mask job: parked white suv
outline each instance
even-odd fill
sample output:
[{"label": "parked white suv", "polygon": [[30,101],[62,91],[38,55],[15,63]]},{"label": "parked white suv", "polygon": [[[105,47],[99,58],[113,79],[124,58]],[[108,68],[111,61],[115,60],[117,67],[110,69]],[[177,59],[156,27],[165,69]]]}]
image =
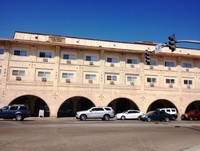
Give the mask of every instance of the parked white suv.
[{"label": "parked white suv", "polygon": [[110,107],[93,107],[88,110],[84,111],[80,111],[76,113],[76,118],[82,120],[80,121],[85,121],[87,119],[99,119],[106,120],[110,120],[110,118],[114,118],[115,117],[113,109]]},{"label": "parked white suv", "polygon": [[161,108],[158,110],[163,111],[164,111],[169,114],[172,115],[173,120],[176,120],[178,116],[176,108]]}]

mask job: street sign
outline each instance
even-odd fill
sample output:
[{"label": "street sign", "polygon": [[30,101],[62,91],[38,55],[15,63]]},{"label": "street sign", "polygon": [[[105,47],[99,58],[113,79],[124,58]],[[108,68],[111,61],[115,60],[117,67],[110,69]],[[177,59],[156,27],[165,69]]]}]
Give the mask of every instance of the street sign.
[{"label": "street sign", "polygon": [[157,44],[155,47],[155,54],[159,53],[160,51],[161,53],[162,48],[162,44]]}]

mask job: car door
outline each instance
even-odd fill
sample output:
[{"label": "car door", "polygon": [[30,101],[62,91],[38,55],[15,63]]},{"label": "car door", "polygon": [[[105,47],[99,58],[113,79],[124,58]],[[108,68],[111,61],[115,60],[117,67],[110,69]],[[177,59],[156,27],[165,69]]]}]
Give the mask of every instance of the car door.
[{"label": "car door", "polygon": [[139,112],[137,111],[128,111],[127,115],[127,119],[137,119],[139,115]]},{"label": "car door", "polygon": [[18,108],[18,106],[11,106],[10,109],[9,113],[8,111],[8,116],[11,117],[15,117],[15,114]]},{"label": "car door", "polygon": [[0,112],[0,116],[1,118],[5,118],[9,116],[9,107],[7,106],[5,107],[3,107]]}]

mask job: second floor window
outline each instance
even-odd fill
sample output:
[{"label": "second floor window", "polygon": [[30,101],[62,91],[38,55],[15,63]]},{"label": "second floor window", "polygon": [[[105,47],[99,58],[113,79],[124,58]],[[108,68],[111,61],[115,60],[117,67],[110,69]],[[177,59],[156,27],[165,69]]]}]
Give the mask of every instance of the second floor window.
[{"label": "second floor window", "polygon": [[27,56],[27,51],[25,50],[14,50],[14,55],[19,56]]},{"label": "second floor window", "polygon": [[63,59],[70,60],[75,60],[75,54],[63,54]]},{"label": "second floor window", "polygon": [[127,59],[127,63],[130,64],[138,64],[138,63],[137,59]]},{"label": "second floor window", "polygon": [[147,78],[147,82],[150,83],[156,83],[156,78]]},{"label": "second floor window", "polygon": [[107,78],[108,81],[117,81],[117,76],[115,75],[108,75]]},{"label": "second floor window", "polygon": [[52,58],[52,53],[50,52],[40,52],[39,55],[39,57],[44,58]]},{"label": "second floor window", "polygon": [[62,78],[71,79],[73,79],[74,75],[74,73],[62,73]]},{"label": "second floor window", "polygon": [[152,66],[156,66],[157,64],[156,60],[151,60],[151,64]]},{"label": "second floor window", "polygon": [[85,60],[88,61],[97,61],[97,57],[95,56],[86,56]]},{"label": "second floor window", "polygon": [[192,80],[184,80],[184,84],[187,85],[192,85]]},{"label": "second floor window", "polygon": [[117,63],[118,62],[118,58],[107,58],[107,62],[112,63]]},{"label": "second floor window", "polygon": [[174,84],[175,83],[175,79],[166,79],[166,83],[169,84]]},{"label": "second floor window", "polygon": [[45,78],[49,78],[50,76],[50,72],[43,71],[39,71],[38,73],[38,77]]},{"label": "second floor window", "polygon": [[137,81],[137,77],[132,76],[128,76],[127,79],[128,82],[136,82]]},{"label": "second floor window", "polygon": [[25,71],[23,70],[12,70],[12,75],[15,76],[25,76]]},{"label": "second floor window", "polygon": [[165,66],[168,67],[175,67],[175,62],[169,61],[165,61]]},{"label": "second floor window", "polygon": [[4,53],[4,49],[0,49],[0,55],[3,55]]},{"label": "second floor window", "polygon": [[96,80],[96,74],[85,74],[85,79],[90,80]]},{"label": "second floor window", "polygon": [[185,68],[192,68],[192,64],[190,63],[184,63],[181,65]]}]

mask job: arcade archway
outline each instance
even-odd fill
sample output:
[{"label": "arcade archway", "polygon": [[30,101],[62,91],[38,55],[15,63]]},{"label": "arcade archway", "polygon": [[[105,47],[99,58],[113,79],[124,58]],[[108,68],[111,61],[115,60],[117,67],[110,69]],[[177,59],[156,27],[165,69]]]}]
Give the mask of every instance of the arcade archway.
[{"label": "arcade archway", "polygon": [[187,107],[185,111],[185,113],[186,113],[192,110],[200,110],[200,101],[194,101],[190,103]]},{"label": "arcade archway", "polygon": [[45,117],[49,117],[50,115],[49,107],[46,102],[42,99],[36,96],[32,95],[23,95],[25,96],[21,96],[15,99],[9,103],[9,105],[16,104],[23,104],[28,106],[30,111],[30,116],[33,117],[37,117],[39,113],[39,110],[42,109],[44,110],[44,115]]},{"label": "arcade archway", "polygon": [[77,111],[86,110],[94,106],[95,106],[93,102],[90,100],[84,97],[82,97],[76,96],[78,97],[73,97],[68,99],[63,102],[58,111],[57,116],[58,117],[71,117],[75,116],[75,115]]},{"label": "arcade archway", "polygon": [[108,106],[112,107],[115,112],[116,113],[120,113],[127,110],[132,109],[139,110],[138,106],[131,100],[126,98],[118,98],[114,100],[109,103]]},{"label": "arcade archway", "polygon": [[158,109],[159,108],[176,108],[176,109],[178,113],[177,107],[171,102],[167,100],[163,99],[158,99],[160,100],[157,100],[152,103],[150,103],[152,104],[148,107],[147,112]]}]

